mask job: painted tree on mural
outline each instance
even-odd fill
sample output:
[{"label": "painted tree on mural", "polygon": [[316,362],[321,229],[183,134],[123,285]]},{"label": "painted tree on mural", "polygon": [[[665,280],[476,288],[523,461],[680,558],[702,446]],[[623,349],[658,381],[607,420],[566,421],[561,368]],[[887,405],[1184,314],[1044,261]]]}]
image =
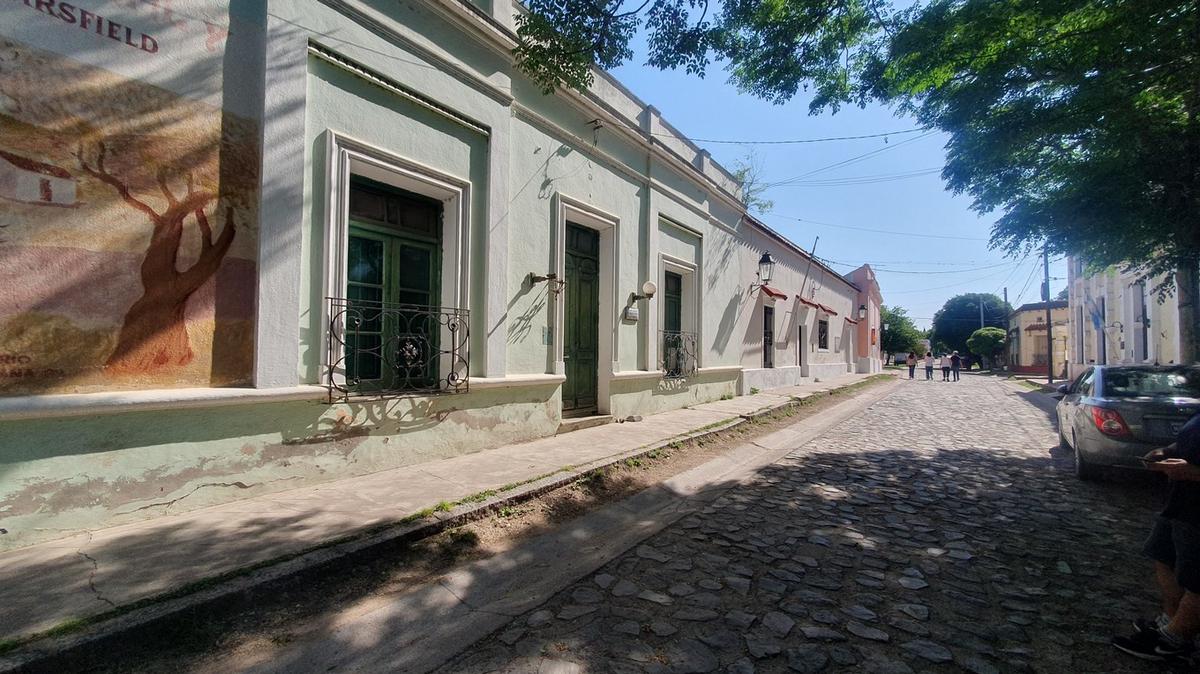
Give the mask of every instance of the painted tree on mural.
[{"label": "painted tree on mural", "polygon": [[[115,350],[109,358],[105,368],[119,372],[146,372],[166,366],[185,365],[194,358],[184,321],[187,299],[216,273],[236,234],[232,205],[227,208],[224,225],[216,239],[205,208],[218,197],[215,193],[196,189],[194,177],[190,171],[183,176],[184,192],[179,196],[171,185],[172,171],[164,166],[157,172],[157,185],[166,202],[166,208],[157,210],[133,193],[128,182],[110,172],[106,167],[107,145],[101,140],[89,155],[81,144],[76,156],[82,170],[113,188],[126,205],[144,215],[154,227],[140,270],[143,293],[125,314]],[[201,248],[198,259],[184,270],[178,269],[178,259],[186,222],[191,217],[200,233]]]},{"label": "painted tree on mural", "polygon": [[249,381],[253,360],[259,158],[257,121],[225,107],[218,81],[187,83],[187,95],[93,65],[95,53],[83,62],[0,36],[0,151],[66,174],[75,191],[72,203],[45,204],[0,197],[0,221],[6,271],[11,267],[27,281],[0,288],[0,322],[0,343],[27,354],[49,374],[0,382],[0,392],[49,393],[168,386],[242,385]]}]

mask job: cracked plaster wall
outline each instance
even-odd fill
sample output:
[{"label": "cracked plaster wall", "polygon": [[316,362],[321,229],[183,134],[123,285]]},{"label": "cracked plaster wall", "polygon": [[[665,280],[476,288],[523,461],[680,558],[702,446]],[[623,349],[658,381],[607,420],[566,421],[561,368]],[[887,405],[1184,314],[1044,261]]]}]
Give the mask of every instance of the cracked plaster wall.
[{"label": "cracked plaster wall", "polygon": [[478,391],[459,395],[339,404],[296,402],[9,422],[4,426],[10,450],[0,460],[0,523],[0,550],[14,549],[88,529],[106,527],[356,475],[391,469],[554,434],[559,424],[559,388],[549,386]]},{"label": "cracked plaster wall", "polygon": [[724,396],[731,396],[736,393],[737,373],[726,372],[717,374],[700,373],[684,380],[639,379],[614,382],[611,392],[611,414],[618,419],[633,415],[650,415],[698,404],[719,400]]}]

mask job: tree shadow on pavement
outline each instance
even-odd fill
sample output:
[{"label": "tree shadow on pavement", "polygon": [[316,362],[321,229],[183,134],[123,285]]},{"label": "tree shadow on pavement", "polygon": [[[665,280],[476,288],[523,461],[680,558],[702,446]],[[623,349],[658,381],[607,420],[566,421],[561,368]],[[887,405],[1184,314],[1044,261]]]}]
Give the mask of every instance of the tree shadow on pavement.
[{"label": "tree shadow on pavement", "polygon": [[1137,672],[1162,670],[1119,654],[1107,643],[1114,632],[1128,630],[1130,617],[1151,614],[1157,606],[1147,565],[1138,552],[1151,520],[1156,493],[1142,484],[1080,483],[1045,456],[992,448],[921,451],[890,449],[861,453],[797,453],[761,471],[750,484],[736,486],[701,513],[690,515],[518,619],[443,667],[443,672],[604,671],[715,671],[752,662],[758,671],[834,669],[848,671],[1086,671]]},{"label": "tree shadow on pavement", "polygon": [[[1156,609],[1151,580],[1138,550],[1151,521],[1156,492],[1150,485],[1079,482],[1042,451],[981,445],[971,449],[868,449],[872,440],[850,428],[840,436],[849,451],[822,451],[810,445],[761,470],[745,483],[722,483],[691,496],[657,486],[558,526],[508,552],[443,573],[436,563],[423,568],[437,576],[419,588],[397,593],[389,570],[406,563],[404,546],[377,546],[368,560],[342,560],[40,663],[36,671],[114,671],[182,669],[192,671],[420,671],[442,665],[445,672],[492,671],[711,671],[753,661],[761,671],[822,666],[853,671],[885,666],[934,671],[1160,671],[1118,656],[1106,642],[1112,633]],[[210,535],[217,555],[223,539],[253,537],[267,546],[307,523],[300,517],[291,522],[265,521],[252,530],[174,533],[187,536]],[[476,542],[449,536],[431,556],[448,563],[468,555]],[[113,543],[124,546],[171,545],[157,533]],[[253,630],[262,638],[226,653],[243,630]]]}]

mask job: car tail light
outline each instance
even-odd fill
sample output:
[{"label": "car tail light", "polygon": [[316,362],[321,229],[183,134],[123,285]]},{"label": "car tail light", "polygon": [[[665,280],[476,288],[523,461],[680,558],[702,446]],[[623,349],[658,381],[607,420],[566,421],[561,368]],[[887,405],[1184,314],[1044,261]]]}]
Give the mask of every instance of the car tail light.
[{"label": "car tail light", "polygon": [[1091,415],[1097,429],[1106,435],[1117,437],[1122,436],[1130,435],[1130,430],[1119,412],[1115,410],[1100,408],[1101,407],[1090,406]]}]

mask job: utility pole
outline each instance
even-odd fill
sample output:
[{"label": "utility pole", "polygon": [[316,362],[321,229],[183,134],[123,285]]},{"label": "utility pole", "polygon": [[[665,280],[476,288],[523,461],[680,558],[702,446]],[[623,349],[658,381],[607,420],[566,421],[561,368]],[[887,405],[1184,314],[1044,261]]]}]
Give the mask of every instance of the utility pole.
[{"label": "utility pole", "polygon": [[808,255],[809,259],[804,278],[800,287],[800,292],[799,297],[803,298],[805,289],[813,261],[815,258],[815,251],[819,240],[819,236],[815,236],[814,243],[812,248]]},{"label": "utility pole", "polygon": [[[1005,314],[1004,328],[1006,333],[1006,342],[1009,336],[1009,329],[1012,309],[1009,304],[1007,287],[1003,287],[1003,300],[1006,313]],[[1011,364],[1010,360],[1011,348],[1006,347],[1005,362],[1006,371]]]},{"label": "utility pole", "polygon": [[1044,245],[1043,254],[1044,284],[1046,289],[1045,298],[1045,320],[1047,331],[1046,339],[1047,341],[1047,380],[1051,385],[1054,381],[1053,338],[1050,298],[1048,248]]},{"label": "utility pole", "polygon": [[979,305],[980,327],[981,329],[985,327],[984,312],[984,302],[982,296],[980,298]]}]

